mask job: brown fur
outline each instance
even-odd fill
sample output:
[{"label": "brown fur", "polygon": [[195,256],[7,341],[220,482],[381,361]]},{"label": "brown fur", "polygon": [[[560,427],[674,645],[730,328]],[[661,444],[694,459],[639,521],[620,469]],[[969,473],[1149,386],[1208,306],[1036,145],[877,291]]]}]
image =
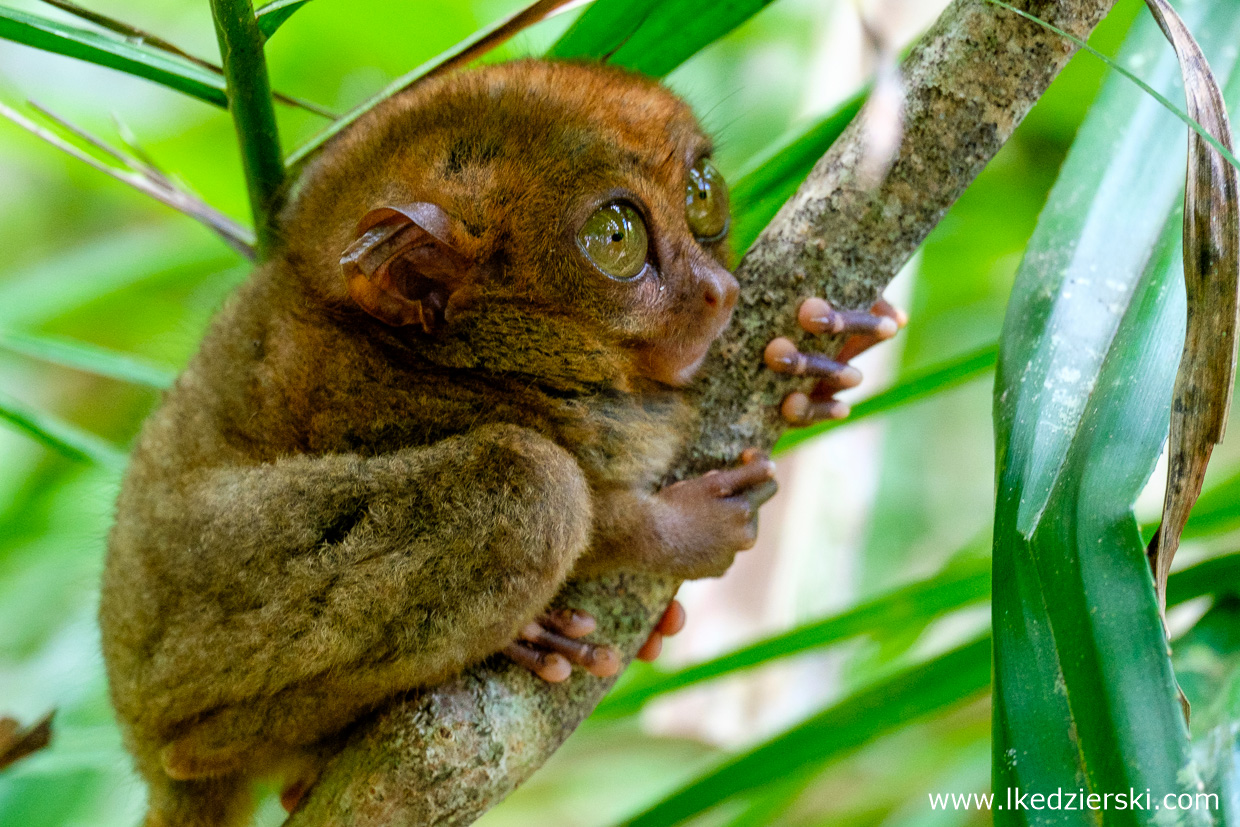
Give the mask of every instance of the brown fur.
[{"label": "brown fur", "polygon": [[[701,279],[723,281],[724,243],[698,244],[685,226],[686,170],[710,147],[685,106],[654,82],[611,69],[529,61],[434,79],[382,105],[334,141],[296,186],[281,221],[283,243],[216,318],[199,352],[141,434],[119,501],[103,585],[101,622],[112,697],[130,747],[152,790],[147,824],[183,827],[242,824],[248,811],[248,778],[284,766],[398,691],[436,683],[498,651],[553,598],[570,574],[641,568],[687,577],[719,573],[752,538],[753,503],[706,504],[659,496],[654,488],[684,441],[692,419],[677,390],[657,381],[669,367],[691,371],[693,356],[717,335],[731,308],[705,308]],[[339,262],[364,215],[387,204],[434,203],[450,218],[468,260],[433,331],[388,324],[357,306]],[[575,246],[575,233],[592,210],[617,194],[643,206],[656,270],[632,283],[615,282],[592,268]]]}]

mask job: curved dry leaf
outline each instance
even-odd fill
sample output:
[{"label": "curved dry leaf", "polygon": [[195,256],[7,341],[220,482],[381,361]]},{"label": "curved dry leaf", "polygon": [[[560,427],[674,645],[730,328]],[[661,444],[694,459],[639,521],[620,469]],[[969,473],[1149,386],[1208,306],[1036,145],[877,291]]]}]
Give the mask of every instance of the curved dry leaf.
[{"label": "curved dry leaf", "polygon": [[[1170,428],[1168,482],[1161,525],[1146,551],[1153,569],[1160,608],[1165,606],[1166,579],[1185,524],[1198,496],[1213,447],[1223,439],[1232,392],[1237,357],[1238,291],[1240,274],[1240,186],[1237,170],[1197,133],[1190,130],[1184,208],[1183,255],[1188,307],[1186,338],[1175,385]],[[1179,58],[1190,116],[1231,152],[1234,146],[1223,96],[1205,58],[1194,38],[1166,0],[1145,1]]]}]

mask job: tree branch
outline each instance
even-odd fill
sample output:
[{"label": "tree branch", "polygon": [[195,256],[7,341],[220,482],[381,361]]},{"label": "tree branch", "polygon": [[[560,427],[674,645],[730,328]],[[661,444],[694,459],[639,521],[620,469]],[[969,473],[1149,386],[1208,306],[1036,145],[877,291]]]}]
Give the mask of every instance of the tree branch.
[{"label": "tree branch", "polygon": [[[733,321],[704,369],[695,391],[703,413],[701,433],[676,472],[683,477],[731,461],[748,445],[770,447],[784,428],[775,410],[789,383],[762,368],[761,352],[772,336],[795,335],[795,311],[803,298],[821,294],[838,306],[860,308],[872,303],[947,210],[1002,145],[1075,50],[1073,46],[1039,26],[980,0],[956,0],[914,50],[903,68],[907,92],[904,140],[892,171],[876,191],[864,191],[855,181],[865,146],[854,122],[753,246],[737,270],[742,297]],[[611,683],[580,674],[562,685],[550,686],[498,659],[443,685],[397,702],[357,728],[291,821],[290,827],[406,825],[467,825],[503,798],[540,766],[595,706]],[[561,601],[593,612],[599,621],[598,638],[613,641],[631,656],[643,641],[675,590],[676,582],[650,577],[621,576],[570,585]],[[1025,0],[1017,6],[1083,39],[1104,15],[1114,0]]]}]

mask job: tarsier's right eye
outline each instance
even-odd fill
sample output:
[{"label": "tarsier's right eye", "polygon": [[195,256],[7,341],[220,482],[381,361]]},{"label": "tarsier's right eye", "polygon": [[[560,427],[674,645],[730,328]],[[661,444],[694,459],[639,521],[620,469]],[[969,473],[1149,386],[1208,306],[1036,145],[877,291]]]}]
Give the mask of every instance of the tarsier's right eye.
[{"label": "tarsier's right eye", "polygon": [[612,278],[626,281],[636,278],[643,270],[647,261],[648,245],[648,232],[644,221],[635,208],[625,202],[611,202],[600,208],[587,219],[578,234],[578,244],[582,250],[600,270]]}]

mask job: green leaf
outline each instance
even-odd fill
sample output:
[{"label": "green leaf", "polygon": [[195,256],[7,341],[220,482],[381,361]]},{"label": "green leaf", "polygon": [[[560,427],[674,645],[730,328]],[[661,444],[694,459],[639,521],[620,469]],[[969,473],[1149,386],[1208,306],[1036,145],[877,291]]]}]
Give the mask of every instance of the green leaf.
[{"label": "green leaf", "polygon": [[647,682],[610,694],[594,713],[597,718],[612,718],[634,713],[652,699],[676,690],[836,643],[858,635],[890,631],[913,625],[923,625],[944,614],[988,598],[990,591],[990,565],[988,559],[952,565],[933,577],[913,583],[829,617],[808,623],[711,660],[689,666],[674,672],[657,674]]},{"label": "green leaf", "polygon": [[553,46],[547,54],[551,57],[601,60],[656,77],[666,75],[698,51],[731,31],[767,6],[772,0],[617,0],[597,0]]},{"label": "green leaf", "polygon": [[667,827],[709,810],[728,797],[775,782],[813,766],[819,766],[916,719],[947,708],[984,691],[990,679],[990,639],[988,635],[931,660],[900,671],[859,690],[784,733],[736,757],[700,777],[647,810],[624,822],[625,827]]},{"label": "green leaf", "polygon": [[126,460],[125,452],[96,436],[28,406],[4,394],[0,394],[0,420],[31,437],[37,441],[71,459],[91,462],[115,469],[123,467]]},{"label": "green leaf", "polygon": [[227,108],[228,104],[223,77],[156,49],[129,43],[119,39],[67,25],[31,14],[0,6],[0,38],[120,71],[146,79],[220,107]]},{"label": "green leaf", "polygon": [[256,13],[259,28],[264,38],[268,39],[297,11],[310,0],[274,0],[258,9]]},{"label": "green leaf", "polygon": [[175,377],[175,371],[146,362],[137,357],[97,346],[66,339],[47,337],[15,332],[0,332],[0,348],[46,362],[108,378],[159,389],[169,388]]},{"label": "green leaf", "polygon": [[742,255],[806,178],[814,165],[826,152],[860,110],[867,95],[862,92],[843,102],[836,109],[793,136],[781,141],[756,159],[739,177],[731,192],[733,218],[730,239],[733,249]]},{"label": "green leaf", "polygon": [[[999,475],[995,525],[993,618],[995,638],[994,790],[1082,789],[1102,794],[1150,788],[1157,795],[1188,790],[1193,785],[1188,741],[1132,503],[1150,476],[1166,435],[1172,386],[1183,336],[1184,297],[1179,262],[1181,167],[1167,160],[1184,155],[1183,127],[1163,115],[1160,104],[1112,74],[1078,134],[1018,271],[1001,343],[995,406]],[[1152,20],[1135,25],[1119,62],[1143,66],[1156,87],[1173,89],[1179,68]],[[1217,55],[1240,37],[1240,18],[1231,2],[1193,4],[1194,29],[1208,34],[1207,52]],[[996,824],[1032,824],[1029,812],[1005,811],[995,813]],[[1238,80],[1233,53],[1215,65],[1221,76]],[[1128,811],[1109,814],[1107,824],[1145,823]],[[1060,824],[1097,824],[1090,814],[1064,814]]]},{"label": "green leaf", "polygon": [[785,431],[772,450],[775,455],[792,449],[804,442],[827,432],[894,409],[960,385],[986,374],[994,368],[998,352],[998,344],[988,345],[937,365],[933,365],[906,378],[884,391],[854,405],[848,419],[827,421],[803,428]]}]

